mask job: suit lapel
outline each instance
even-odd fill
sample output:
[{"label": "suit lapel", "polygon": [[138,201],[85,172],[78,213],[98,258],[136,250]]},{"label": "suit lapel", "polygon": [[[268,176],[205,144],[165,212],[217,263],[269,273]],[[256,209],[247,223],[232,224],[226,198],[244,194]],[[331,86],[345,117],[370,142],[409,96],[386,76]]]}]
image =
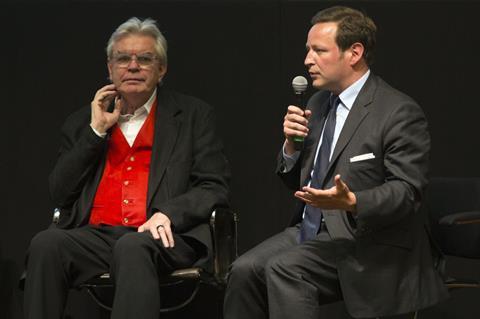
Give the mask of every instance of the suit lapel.
[{"label": "suit lapel", "polygon": [[180,110],[170,95],[162,88],[158,88],[156,117],[155,121],[154,136],[152,151],[148,184],[147,203],[148,208],[152,199],[152,198],[160,184],[175,145],[181,125],[181,123],[177,117],[180,112]]},{"label": "suit lapel", "polygon": [[[348,115],[345,123],[335,146],[326,176],[328,176],[339,156],[351,139],[360,124],[369,112],[368,105],[373,101],[373,97],[376,90],[376,83],[374,75],[372,73],[359,93]],[[326,178],[322,183],[324,185],[327,180]]]}]

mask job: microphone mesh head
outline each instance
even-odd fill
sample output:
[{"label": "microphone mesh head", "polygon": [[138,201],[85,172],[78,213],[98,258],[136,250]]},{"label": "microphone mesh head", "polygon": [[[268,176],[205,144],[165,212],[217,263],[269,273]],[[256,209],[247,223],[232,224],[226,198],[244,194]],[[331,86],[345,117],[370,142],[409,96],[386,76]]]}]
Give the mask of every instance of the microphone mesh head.
[{"label": "microphone mesh head", "polygon": [[305,92],[308,86],[308,82],[305,77],[301,76],[296,76],[292,81],[292,86],[295,93],[300,93]]}]

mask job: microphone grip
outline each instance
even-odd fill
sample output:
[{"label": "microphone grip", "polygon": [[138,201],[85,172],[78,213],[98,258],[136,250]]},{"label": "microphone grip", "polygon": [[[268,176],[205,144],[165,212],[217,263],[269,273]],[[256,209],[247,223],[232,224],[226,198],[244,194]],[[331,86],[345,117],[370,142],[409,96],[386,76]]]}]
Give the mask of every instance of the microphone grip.
[{"label": "microphone grip", "polygon": [[[295,105],[299,107],[303,110],[305,110],[304,96],[303,92],[295,92]],[[294,138],[293,136],[294,145],[294,149],[297,151],[301,151],[303,148],[304,141],[304,137],[300,136],[295,136]]]}]

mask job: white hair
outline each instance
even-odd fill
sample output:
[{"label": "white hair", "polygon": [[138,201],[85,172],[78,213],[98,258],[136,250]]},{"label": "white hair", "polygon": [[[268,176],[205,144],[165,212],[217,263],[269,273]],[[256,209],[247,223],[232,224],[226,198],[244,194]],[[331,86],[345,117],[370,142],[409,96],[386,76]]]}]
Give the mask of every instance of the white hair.
[{"label": "white hair", "polygon": [[155,50],[161,65],[167,65],[167,41],[158,28],[155,20],[148,18],[143,21],[136,17],[132,17],[122,24],[114,31],[109,40],[106,49],[107,56],[110,60],[113,55],[113,47],[115,42],[128,35],[137,34],[151,36],[155,41]]}]

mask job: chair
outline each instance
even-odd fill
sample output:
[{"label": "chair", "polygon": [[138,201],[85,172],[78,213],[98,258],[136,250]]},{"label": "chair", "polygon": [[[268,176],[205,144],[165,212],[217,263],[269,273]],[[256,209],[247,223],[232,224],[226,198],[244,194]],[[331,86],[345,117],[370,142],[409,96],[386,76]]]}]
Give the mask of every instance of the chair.
[{"label": "chair", "polygon": [[[480,259],[480,178],[459,178],[433,177],[430,182],[426,192],[425,205],[428,214],[429,228],[433,242],[431,243],[437,248],[438,256],[436,261],[436,266],[440,273],[445,274],[445,262],[444,255],[468,258],[473,259]],[[477,280],[453,278],[448,276],[444,276],[444,283],[449,291],[461,288],[480,288],[480,282]],[[413,319],[420,317],[419,311],[412,313]]]},{"label": "chair", "polygon": [[[166,307],[162,307],[160,311],[162,313],[178,310],[189,304],[196,296],[202,283],[215,286],[217,288],[224,289],[229,266],[237,258],[237,228],[238,216],[232,211],[225,208],[218,208],[212,212],[210,220],[210,227],[212,234],[214,250],[214,269],[213,273],[208,272],[201,268],[196,267],[176,270],[167,276],[160,278],[160,287],[184,286],[191,286],[187,297],[173,305]],[[102,295],[101,290],[106,290],[113,291],[113,283],[110,279],[110,274],[106,273],[81,285],[78,289],[84,289],[93,299],[99,306],[107,310],[111,311],[111,300],[107,301]]]},{"label": "chair", "polygon": [[[435,177],[431,179],[426,196],[426,207],[428,211],[429,218],[432,237],[440,252],[445,255],[474,259],[480,259],[480,178]],[[450,290],[461,288],[480,288],[480,282],[477,280],[453,278],[447,276],[444,278],[446,287]],[[445,272],[445,261],[440,257],[438,267],[441,272]]]}]

